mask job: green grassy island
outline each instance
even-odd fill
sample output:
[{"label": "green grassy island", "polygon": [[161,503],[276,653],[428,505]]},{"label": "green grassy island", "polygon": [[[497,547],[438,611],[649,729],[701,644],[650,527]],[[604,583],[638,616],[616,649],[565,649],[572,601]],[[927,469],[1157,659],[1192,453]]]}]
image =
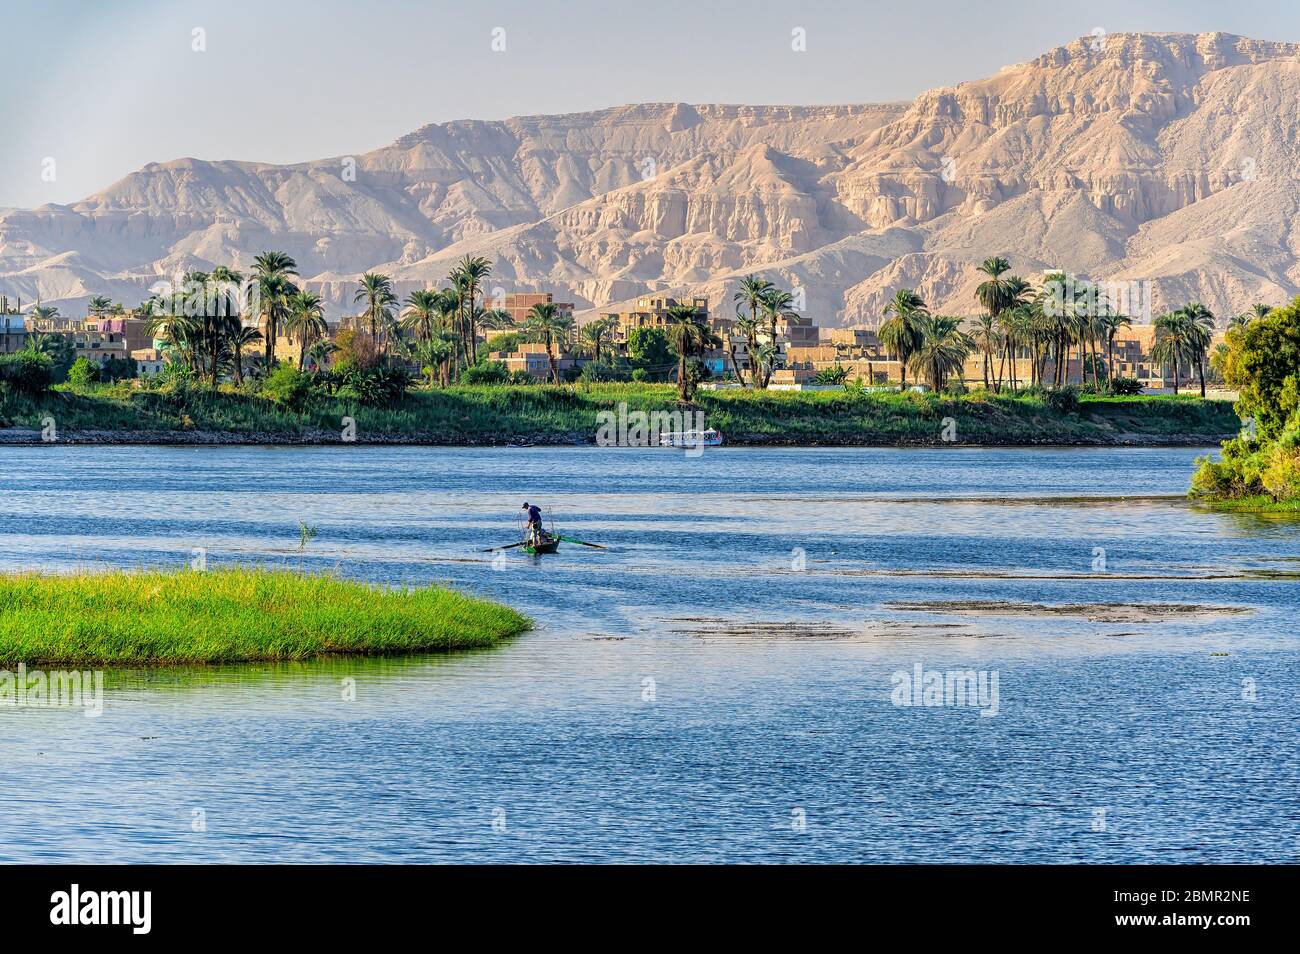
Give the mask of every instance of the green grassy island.
[{"label": "green grassy island", "polygon": [[68,575],[28,573],[0,575],[0,665],[124,666],[295,660],[330,654],[414,654],[491,647],[530,628],[530,619],[506,607],[441,588],[387,589],[338,578],[279,570],[236,568],[209,571],[79,573]]},{"label": "green grassy island", "polygon": [[[213,389],[178,383],[146,388],[122,381],[114,384],[59,385],[38,395],[0,389],[0,429],[0,440],[39,442],[44,420],[53,421],[56,442],[99,443],[344,443],[412,443],[461,445],[594,443],[600,412],[682,410],[674,384],[581,382],[570,385],[461,385],[415,388],[379,405],[304,389],[269,392],[252,384]],[[821,391],[699,390],[688,407],[703,414],[704,426],[721,430],[728,445],[1044,445],[1211,444],[1236,432],[1240,425],[1230,403],[1187,395],[1105,396],[1067,389],[994,393],[978,390],[958,395],[853,389]],[[354,423],[345,438],[345,417]]]}]

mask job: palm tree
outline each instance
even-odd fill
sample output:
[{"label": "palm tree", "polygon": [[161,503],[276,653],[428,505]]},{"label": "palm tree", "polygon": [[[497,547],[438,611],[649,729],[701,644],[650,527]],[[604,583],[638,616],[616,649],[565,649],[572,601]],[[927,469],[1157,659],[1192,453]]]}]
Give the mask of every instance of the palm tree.
[{"label": "palm tree", "polygon": [[243,280],[243,274],[224,266],[216,266],[208,277],[218,306],[223,313],[229,314],[238,310],[237,303],[231,294],[233,288],[237,288]]},{"label": "palm tree", "polygon": [[34,354],[52,356],[58,351],[61,335],[32,330],[27,333],[23,351]]},{"label": "palm tree", "polygon": [[755,346],[750,353],[751,374],[758,374],[764,382],[763,388],[770,379],[779,352],[777,346],[771,342],[765,342]]},{"label": "palm tree", "polygon": [[323,338],[312,343],[307,350],[306,357],[314,369],[323,369],[329,360],[340,349],[332,341]]},{"label": "palm tree", "polygon": [[141,318],[146,320],[150,318],[155,314],[161,312],[162,302],[161,297],[156,294],[151,294],[148,298],[144,300],[133,310],[135,317]]},{"label": "palm tree", "polygon": [[[764,299],[774,287],[771,282],[755,274],[750,274],[741,279],[739,289],[733,296],[733,302],[738,305],[737,312],[739,313],[741,307],[748,307],[751,323],[751,334],[747,342],[747,352],[752,355],[757,342],[758,315]],[[758,377],[755,372],[755,364],[750,360],[751,386],[758,387]]]},{"label": "palm tree", "polygon": [[224,358],[229,358],[230,339],[242,325],[237,306],[229,294],[228,285],[222,284],[232,273],[224,267],[220,267],[200,280],[197,275],[194,310],[197,321],[197,336],[201,344],[212,388],[216,388]]},{"label": "palm tree", "polygon": [[229,341],[233,356],[233,365],[234,381],[236,385],[242,384],[243,378],[243,351],[246,346],[253,345],[262,340],[262,334],[257,328],[245,325],[241,322],[239,328],[233,332]]},{"label": "palm tree", "polygon": [[1010,382],[1013,390],[1018,390],[1021,383],[1017,362],[1018,352],[1023,348],[1030,349],[1032,360],[1032,349],[1036,326],[1036,314],[1034,301],[1020,301],[1001,316],[1007,331],[1007,337],[1012,355],[1010,366]]},{"label": "palm tree", "polygon": [[1204,368],[1206,356],[1212,341],[1216,317],[1200,302],[1191,302],[1182,310],[1188,322],[1188,340],[1189,356],[1196,364],[1201,398],[1206,397],[1206,388]]},{"label": "palm tree", "polygon": [[458,279],[467,296],[467,325],[466,329],[469,345],[469,363],[477,363],[477,332],[475,314],[475,301],[481,282],[491,274],[492,264],[485,258],[466,255],[458,264],[453,272],[454,280]]},{"label": "palm tree", "polygon": [[299,342],[299,370],[305,369],[308,346],[315,340],[326,338],[328,331],[328,326],[324,314],[324,306],[321,296],[314,292],[303,290],[291,296],[288,302],[289,315],[286,324],[286,330],[289,335],[297,335]]},{"label": "palm tree", "polygon": [[924,376],[932,390],[941,391],[949,374],[962,372],[966,358],[976,347],[975,341],[961,329],[961,319],[957,317],[928,314],[918,317],[917,322],[921,335],[919,346],[910,354],[909,363],[917,376]]},{"label": "palm tree", "polygon": [[408,294],[402,322],[404,328],[412,332],[417,341],[427,341],[433,336],[435,326],[439,318],[442,300],[439,292],[431,290],[416,290]]},{"label": "palm tree", "polygon": [[681,403],[689,402],[694,392],[694,382],[688,368],[688,359],[695,353],[715,344],[717,340],[700,314],[690,305],[677,305],[667,310],[666,317],[668,335],[679,355],[678,372],[678,398]]},{"label": "palm tree", "polygon": [[443,332],[436,332],[432,337],[415,341],[408,351],[427,378],[431,386],[436,373],[445,387],[447,383],[447,365],[454,352],[454,343],[452,338]]},{"label": "palm tree", "polygon": [[764,316],[769,324],[769,334],[772,344],[777,345],[777,324],[779,320],[792,318],[797,316],[793,310],[794,298],[791,293],[773,286],[769,288],[763,297],[760,306]]},{"label": "palm tree", "polygon": [[605,339],[611,335],[615,322],[614,318],[606,316],[591,321],[583,326],[581,332],[582,339],[591,347],[594,361],[599,364],[601,357],[601,346]]},{"label": "palm tree", "polygon": [[996,320],[1003,309],[1009,305],[1009,296],[1007,284],[1001,276],[1010,269],[1010,263],[1005,257],[996,256],[987,258],[977,267],[978,271],[989,277],[976,288],[976,297],[992,319]]},{"label": "palm tree", "polygon": [[444,358],[440,376],[444,385],[449,383],[455,366],[460,344],[460,316],[462,295],[456,287],[442,289],[438,294],[436,331],[451,344],[450,353]]},{"label": "palm tree", "polygon": [[1070,346],[1077,343],[1080,347],[1080,365],[1083,366],[1083,343],[1087,337],[1093,309],[1089,306],[1090,286],[1086,283],[1077,282],[1062,272],[1052,272],[1045,275],[1044,285],[1034,303],[1035,311],[1041,316],[1038,320],[1039,332],[1046,345],[1044,359],[1050,354],[1054,364],[1053,386],[1062,387],[1069,383]]},{"label": "palm tree", "polygon": [[298,289],[289,279],[290,275],[297,275],[297,263],[286,253],[274,251],[261,253],[254,260],[254,280],[259,299],[260,318],[264,320],[265,366],[268,372],[274,362],[274,350],[279,324],[287,315],[287,298]]},{"label": "palm tree", "polygon": [[1189,354],[1190,321],[1182,310],[1160,315],[1155,321],[1156,335],[1151,351],[1151,359],[1165,365],[1172,363],[1174,375],[1174,394],[1179,393],[1180,370],[1180,361]]},{"label": "palm tree", "polygon": [[469,296],[469,282],[467,276],[457,267],[447,276],[451,286],[445,290],[450,304],[454,306],[451,318],[451,326],[456,346],[452,361],[453,367],[458,371],[462,355],[467,364],[471,351],[467,331],[468,322],[465,312]]},{"label": "palm tree", "polygon": [[900,363],[901,388],[906,389],[907,365],[911,356],[921,344],[920,318],[929,317],[929,311],[923,299],[912,289],[903,288],[898,290],[893,298],[885,305],[884,314],[887,318],[877,332],[879,340]]},{"label": "palm tree", "polygon": [[174,350],[184,355],[184,349],[182,345],[183,335],[178,333],[176,326],[180,319],[176,316],[159,311],[151,315],[146,324],[146,331],[154,340],[162,342],[163,350]]},{"label": "palm tree", "polygon": [[[514,321],[510,312],[504,309],[486,309],[478,306],[475,310],[475,323],[477,328],[499,330],[514,327]],[[485,334],[485,347],[487,338]]]},{"label": "palm tree", "polygon": [[88,310],[89,315],[97,318],[106,315],[112,307],[112,303],[110,299],[104,296],[96,295],[91,298],[89,303]]},{"label": "palm tree", "polygon": [[37,304],[29,314],[30,318],[38,321],[45,320],[51,320],[59,317],[59,309],[54,306],[44,306]]},{"label": "palm tree", "polygon": [[991,379],[993,360],[993,352],[997,344],[997,338],[996,319],[991,315],[986,314],[974,319],[975,332],[972,338],[983,353],[982,371],[985,391],[991,390]]},{"label": "palm tree", "polygon": [[1227,329],[1237,331],[1244,329],[1253,321],[1267,316],[1273,309],[1268,305],[1261,303],[1257,303],[1245,312],[1231,316],[1228,320]]},{"label": "palm tree", "polygon": [[560,381],[553,347],[557,338],[566,344],[573,325],[573,319],[571,315],[561,313],[554,302],[534,304],[524,326],[530,333],[538,335],[544,342],[553,382],[558,385]]},{"label": "palm tree", "polygon": [[1118,332],[1123,328],[1131,326],[1131,318],[1125,315],[1108,312],[1101,319],[1102,330],[1106,346],[1106,358],[1107,380],[1108,384],[1112,384],[1114,379],[1113,362],[1113,347]]},{"label": "palm tree", "polygon": [[[742,386],[746,384],[744,376],[738,364],[735,343],[737,334],[743,335],[746,341],[747,354],[751,354],[754,347],[756,347],[757,321],[749,316],[745,315],[738,306],[736,312],[736,319],[733,325],[731,333],[727,335],[727,348],[733,371],[738,381]],[[753,372],[753,364],[747,361],[750,365],[751,375]]]},{"label": "palm tree", "polygon": [[[1022,344],[1029,317],[1023,309],[1033,291],[1030,283],[1019,277],[1013,275],[1001,280],[1003,289],[1003,304],[997,316],[999,325],[1003,335],[1003,359],[1009,371],[1009,378],[1013,391],[1018,387],[1018,375],[1015,362],[1017,350]],[[996,385],[1000,391],[1002,376],[1000,367]]]},{"label": "palm tree", "polygon": [[354,297],[354,303],[365,303],[363,316],[368,320],[372,342],[379,350],[380,338],[380,330],[385,327],[390,316],[389,306],[395,304],[397,300],[392,290],[392,283],[389,277],[380,273],[370,272],[361,275],[360,286]]}]

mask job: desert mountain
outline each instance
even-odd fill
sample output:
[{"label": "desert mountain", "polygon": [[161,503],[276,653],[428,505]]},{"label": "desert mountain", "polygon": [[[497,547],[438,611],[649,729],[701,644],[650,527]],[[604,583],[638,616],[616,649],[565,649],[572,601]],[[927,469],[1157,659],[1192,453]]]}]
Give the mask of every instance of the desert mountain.
[{"label": "desert mountain", "polygon": [[441,280],[454,260],[469,252],[494,259],[493,286],[508,290],[551,290],[584,308],[603,307],[652,291],[708,293],[721,310],[738,275],[757,270],[804,290],[808,312],[819,324],[874,324],[893,288],[915,286],[937,311],[973,313],[974,263],[1000,253],[1031,281],[1052,267],[1092,278],[1150,282],[1157,311],[1198,298],[1223,317],[1259,300],[1278,305],[1300,292],[1300,141],[1300,46],[1223,35],[1142,34],[1088,37],[983,79],[925,93],[909,104],[797,107],[649,104],[578,114],[429,125],[376,152],[288,166],[188,159],[152,164],[74,205],[0,211],[0,292],[63,305],[66,314],[97,292],[131,304],[178,270],[228,264],[247,270],[255,253],[274,247],[293,254],[307,283],[324,292],[335,314],[349,309],[357,275],[373,268],[393,274],[403,291]]}]

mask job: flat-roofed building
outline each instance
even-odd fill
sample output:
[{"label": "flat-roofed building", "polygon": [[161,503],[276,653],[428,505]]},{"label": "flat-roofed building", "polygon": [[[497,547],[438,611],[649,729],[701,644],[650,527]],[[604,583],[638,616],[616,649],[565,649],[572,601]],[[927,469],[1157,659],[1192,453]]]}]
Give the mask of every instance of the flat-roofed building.
[{"label": "flat-roofed building", "polygon": [[709,303],[707,297],[694,297],[690,299],[680,299],[668,296],[647,296],[638,299],[633,310],[622,312],[612,312],[602,313],[602,317],[614,319],[617,325],[616,339],[625,342],[632,331],[645,328],[665,327],[669,324],[668,315],[672,309],[683,305],[693,307],[698,318],[707,324],[709,320]]},{"label": "flat-roofed building", "polygon": [[498,298],[489,297],[483,303],[486,308],[505,311],[510,317],[514,325],[521,325],[527,320],[534,306],[541,304],[554,304],[559,314],[565,317],[572,317],[575,305],[571,302],[555,302],[552,293],[532,292],[515,292],[506,294]]},{"label": "flat-roofed building", "polygon": [[844,350],[852,351],[878,353],[880,346],[879,341],[875,332],[871,330],[855,328],[837,328],[833,329],[825,329],[825,341],[831,345]]},{"label": "flat-roofed building", "polygon": [[118,335],[124,340],[128,351],[144,349],[151,346],[153,337],[149,329],[150,322],[146,319],[136,317],[129,315],[114,315],[110,316],[87,318],[83,326],[85,330]]},{"label": "flat-roofed building", "polygon": [[153,375],[161,373],[166,365],[166,354],[159,348],[148,347],[131,351],[130,357],[136,361],[136,376]]},{"label": "flat-roofed building", "polygon": [[[541,381],[550,378],[551,370],[545,343],[520,342],[513,352],[493,352],[489,354],[489,360],[503,362],[510,372],[524,371]],[[557,370],[563,380],[565,373],[577,366],[578,362],[574,356],[553,345]]]},{"label": "flat-roofed building", "polygon": [[24,316],[10,313],[0,314],[0,353],[9,354],[22,350],[26,346],[27,336],[27,330]]},{"label": "flat-roofed building", "polygon": [[819,346],[821,329],[815,325],[810,317],[801,313],[793,313],[777,320],[777,334],[779,342],[784,342],[787,348],[792,347],[808,348]]},{"label": "flat-roofed building", "polygon": [[86,329],[64,333],[74,346],[76,358],[84,358],[93,363],[102,364],[112,359],[126,360],[130,355],[123,334],[116,332],[104,332]]}]

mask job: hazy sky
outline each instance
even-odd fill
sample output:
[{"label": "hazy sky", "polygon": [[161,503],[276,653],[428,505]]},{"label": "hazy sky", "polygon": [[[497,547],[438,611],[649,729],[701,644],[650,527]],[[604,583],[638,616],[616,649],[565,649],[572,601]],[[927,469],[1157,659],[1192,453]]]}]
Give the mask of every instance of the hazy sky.
[{"label": "hazy sky", "polygon": [[[461,2],[418,0],[0,0],[5,69],[0,104],[0,208],[73,201],[105,187],[148,162],[184,157],[292,162],[368,151],[429,122],[585,110],[630,102],[833,103],[910,99],[924,89],[979,78],[1093,31],[1222,31],[1275,40],[1300,40],[1300,4],[1285,0],[1184,0],[1054,3],[1001,0],[839,0],[723,2],[705,0]],[[806,32],[806,53],[792,51],[791,30]],[[495,28],[504,29],[505,51],[492,50]],[[195,51],[197,28],[207,49]]]}]

